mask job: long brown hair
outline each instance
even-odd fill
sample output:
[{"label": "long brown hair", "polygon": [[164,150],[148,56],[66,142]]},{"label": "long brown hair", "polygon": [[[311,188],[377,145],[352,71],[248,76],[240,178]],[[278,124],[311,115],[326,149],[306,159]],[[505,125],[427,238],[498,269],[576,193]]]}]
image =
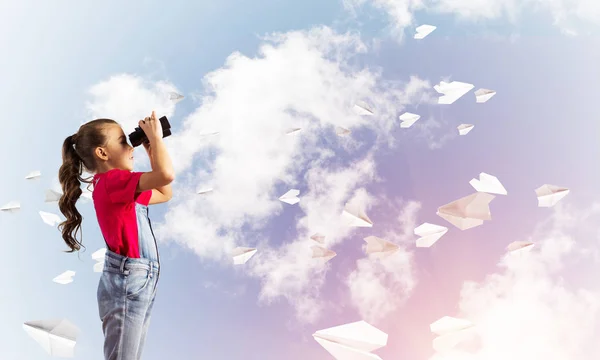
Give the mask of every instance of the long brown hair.
[{"label": "long brown hair", "polygon": [[63,143],[62,148],[62,158],[63,162],[59,170],[59,181],[61,185],[63,193],[58,203],[60,211],[67,219],[57,226],[62,233],[62,238],[71,250],[65,252],[73,252],[80,249],[83,245],[76,237],[77,230],[81,233],[81,224],[83,219],[76,207],[76,203],[82,193],[81,182],[91,184],[90,178],[82,178],[83,170],[93,174],[97,169],[97,165],[94,153],[96,148],[100,146],[105,146],[107,141],[104,131],[106,125],[113,124],[119,124],[115,121],[110,119],[96,119],[82,125],[76,133],[66,138]]}]

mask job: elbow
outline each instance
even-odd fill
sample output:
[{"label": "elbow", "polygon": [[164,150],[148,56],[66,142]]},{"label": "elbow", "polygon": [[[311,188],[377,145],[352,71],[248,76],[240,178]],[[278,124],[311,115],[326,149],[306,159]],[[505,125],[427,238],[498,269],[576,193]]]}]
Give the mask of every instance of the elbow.
[{"label": "elbow", "polygon": [[172,172],[168,172],[164,174],[164,179],[167,184],[165,185],[167,185],[174,181],[175,177],[175,174]]}]

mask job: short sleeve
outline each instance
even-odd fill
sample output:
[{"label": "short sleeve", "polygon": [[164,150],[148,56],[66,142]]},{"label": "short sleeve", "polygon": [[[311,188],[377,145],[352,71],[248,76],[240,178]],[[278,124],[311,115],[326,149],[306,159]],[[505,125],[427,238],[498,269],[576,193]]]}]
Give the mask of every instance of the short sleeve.
[{"label": "short sleeve", "polygon": [[119,169],[115,169],[108,172],[105,180],[106,190],[110,199],[114,203],[128,203],[134,201],[137,187],[140,178],[143,172],[135,172]]}]

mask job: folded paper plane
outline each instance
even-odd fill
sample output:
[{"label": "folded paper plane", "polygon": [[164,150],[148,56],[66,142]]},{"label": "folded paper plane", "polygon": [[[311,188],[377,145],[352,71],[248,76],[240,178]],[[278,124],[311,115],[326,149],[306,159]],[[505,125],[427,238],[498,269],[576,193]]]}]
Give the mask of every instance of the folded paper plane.
[{"label": "folded paper plane", "polygon": [[464,230],[478,226],[482,224],[484,220],[491,220],[491,215],[489,207],[489,204],[496,196],[486,193],[479,193],[479,192],[464,197],[442,206],[438,208],[437,215],[443,218],[458,228]]},{"label": "folded paper plane", "polygon": [[416,33],[413,38],[419,40],[424,38],[434,31],[437,27],[436,26],[424,24],[425,25],[421,25],[416,28]]},{"label": "folded paper plane", "polygon": [[360,115],[373,115],[374,113],[372,109],[366,102],[362,101],[357,101],[354,106],[353,108],[356,113]]},{"label": "folded paper plane", "polygon": [[538,207],[551,207],[555,205],[571,191],[566,188],[553,185],[546,184],[541,186],[535,190],[538,200]]},{"label": "folded paper plane", "polygon": [[459,135],[465,135],[469,133],[474,127],[474,125],[470,124],[462,124],[458,126],[457,129],[459,131]]},{"label": "folded paper plane", "polygon": [[26,178],[24,179],[33,179],[41,177],[41,172],[39,171],[33,171],[24,177]]},{"label": "folded paper plane", "polygon": [[42,211],[38,211],[43,221],[50,226],[56,226],[62,222],[61,218],[57,215],[56,214]]},{"label": "folded paper plane", "polygon": [[11,201],[0,208],[1,211],[12,212],[17,212],[19,209],[20,211],[20,203],[16,201]]},{"label": "folded paper plane", "polygon": [[343,221],[347,226],[354,227],[372,227],[373,225],[372,221],[368,217],[362,207],[356,204],[347,203],[341,215]]},{"label": "folded paper plane", "polygon": [[479,103],[484,103],[486,102],[496,94],[496,92],[492,90],[486,89],[481,88],[474,93],[476,97],[476,102]]},{"label": "folded paper plane", "polygon": [[337,255],[336,252],[333,251],[320,246],[314,245],[315,246],[311,246],[312,254],[312,258],[320,258],[324,260],[326,262],[330,260]]},{"label": "folded paper plane", "polygon": [[433,348],[438,352],[444,352],[450,350],[463,340],[465,340],[473,334],[474,324],[467,320],[445,316],[430,325],[431,332],[439,335],[433,341]]},{"label": "folded paper plane", "polygon": [[45,193],[45,202],[49,203],[50,202],[55,202],[59,201],[61,196],[62,196],[62,193],[51,189],[47,189]]},{"label": "folded paper plane", "polygon": [[255,248],[241,247],[237,247],[232,251],[232,255],[233,259],[235,265],[239,265],[244,264],[257,252],[257,249]]},{"label": "folded paper plane", "polygon": [[401,127],[402,128],[410,128],[416,121],[420,119],[420,115],[415,114],[407,112],[404,113],[398,117],[402,121],[400,125]]},{"label": "folded paper plane", "polygon": [[170,92],[169,95],[169,99],[174,101],[177,102],[181,101],[183,98],[184,100],[184,96],[175,92]]},{"label": "folded paper plane", "polygon": [[321,244],[324,244],[325,237],[326,236],[320,233],[315,233],[309,238]]},{"label": "folded paper plane", "polygon": [[394,253],[399,249],[398,245],[375,236],[369,236],[363,239],[367,243],[366,250],[366,254],[376,258],[383,258],[388,256]]},{"label": "folded paper plane", "polygon": [[68,270],[59,275],[53,279],[54,282],[65,285],[70,283],[73,282],[73,276],[75,275],[75,271]]},{"label": "folded paper plane", "polygon": [[476,191],[481,192],[503,195],[507,195],[507,191],[501,183],[495,176],[481,172],[479,176],[479,179],[473,178],[469,183]]},{"label": "folded paper plane", "polygon": [[467,83],[455,81],[448,83],[441,80],[440,84],[434,86],[434,89],[439,93],[444,94],[438,100],[438,104],[451,104],[460,98],[468,92],[473,89],[474,85]]},{"label": "folded paper plane", "polygon": [[300,199],[298,197],[300,191],[296,189],[291,189],[279,198],[280,201],[293,205],[299,202]]},{"label": "folded paper plane", "polygon": [[416,242],[416,247],[430,247],[436,242],[444,235],[447,233],[448,229],[447,227],[442,226],[429,223],[426,222],[414,229],[414,234],[420,237]]},{"label": "folded paper plane", "polygon": [[387,345],[388,338],[387,334],[364,321],[358,321],[317,331],[313,334],[313,338],[327,351],[336,359],[341,360],[383,360],[371,352]]},{"label": "folded paper plane", "polygon": [[197,194],[203,195],[206,194],[213,192],[213,188],[208,187],[204,187],[197,190]]},{"label": "folded paper plane", "polygon": [[338,126],[335,128],[336,134],[336,135],[341,136],[345,136],[350,134],[352,132],[348,129],[343,127]]},{"label": "folded paper plane", "polygon": [[302,129],[300,128],[288,128],[290,129],[286,130],[285,134],[288,135],[299,132]]},{"label": "folded paper plane", "polygon": [[104,247],[99,249],[91,255],[92,259],[96,261],[96,262],[93,267],[93,271],[96,272],[102,272],[104,267],[105,256],[106,252],[106,248]]},{"label": "folded paper plane", "polygon": [[534,247],[534,243],[526,241],[515,241],[513,242],[507,246],[507,249],[511,254],[518,255],[528,252]]},{"label": "folded paper plane", "polygon": [[49,355],[56,357],[71,358],[74,354],[74,350],[76,343],[76,339],[80,331],[77,327],[65,319],[52,319],[48,320],[43,320],[24,322],[23,327],[30,337],[40,344]]}]

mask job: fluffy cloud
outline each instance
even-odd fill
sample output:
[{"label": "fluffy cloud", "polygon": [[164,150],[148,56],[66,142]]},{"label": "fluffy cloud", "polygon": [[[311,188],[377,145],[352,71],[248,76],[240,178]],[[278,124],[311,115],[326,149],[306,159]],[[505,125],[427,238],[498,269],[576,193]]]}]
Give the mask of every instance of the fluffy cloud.
[{"label": "fluffy cloud", "polygon": [[550,15],[554,24],[567,34],[576,35],[585,24],[596,25],[600,24],[600,2],[593,0],[344,0],[345,6],[355,14],[357,9],[361,6],[368,3],[374,7],[383,11],[388,15],[392,36],[402,41],[404,34],[404,29],[417,25],[414,15],[416,11],[424,11],[451,14],[462,20],[471,21],[489,20],[504,17],[513,23],[520,19],[523,12],[528,11],[536,11],[546,13]]},{"label": "fluffy cloud", "polygon": [[591,255],[600,247],[597,226],[600,215],[600,206],[596,205],[583,211],[577,211],[559,204],[550,218],[539,226],[530,240],[536,242],[536,247],[527,256],[504,256],[499,265],[504,271],[487,277],[483,283],[466,282],[462,290],[458,317],[469,319],[476,324],[481,347],[475,352],[457,352],[444,355],[433,355],[432,360],[445,359],[455,360],[544,359],[551,360],[568,359],[595,360],[600,349],[597,339],[600,332],[600,289],[594,275],[600,271],[600,264]]},{"label": "fluffy cloud", "polygon": [[[171,241],[191,250],[203,260],[216,261],[229,266],[231,250],[237,246],[255,246],[260,250],[245,266],[247,273],[259,279],[263,285],[260,295],[261,301],[268,302],[283,298],[291,302],[302,321],[314,321],[321,310],[318,297],[328,267],[311,258],[309,235],[317,231],[326,233],[328,249],[339,243],[351,232],[338,221],[346,201],[358,201],[368,208],[375,202],[363,187],[376,179],[373,152],[379,146],[394,145],[397,136],[392,131],[400,126],[397,116],[406,104],[416,100],[429,101],[430,83],[412,76],[404,82],[383,80],[379,71],[353,66],[353,58],[368,51],[359,36],[351,33],[339,34],[324,26],[313,29],[266,36],[256,58],[249,58],[237,52],[229,56],[224,66],[206,75],[203,80],[204,93],[196,96],[200,106],[176,126],[176,130],[167,142],[177,175],[173,200],[169,203],[164,222],[154,227],[161,242]],[[132,76],[120,76],[93,87],[93,99],[88,106],[96,114],[135,121],[153,108],[169,116],[174,107],[162,94],[177,90],[168,83],[148,83]],[[297,221],[294,239],[273,239],[263,234],[289,206],[277,198],[291,188],[302,189],[298,206],[305,214]],[[352,111],[356,100],[364,100],[373,107],[376,116],[361,116]],[[334,126],[342,126],[354,132],[344,139],[335,135]],[[197,188],[213,187],[213,192],[204,196],[195,194]],[[302,128],[299,132],[285,135],[290,128]]]}]

